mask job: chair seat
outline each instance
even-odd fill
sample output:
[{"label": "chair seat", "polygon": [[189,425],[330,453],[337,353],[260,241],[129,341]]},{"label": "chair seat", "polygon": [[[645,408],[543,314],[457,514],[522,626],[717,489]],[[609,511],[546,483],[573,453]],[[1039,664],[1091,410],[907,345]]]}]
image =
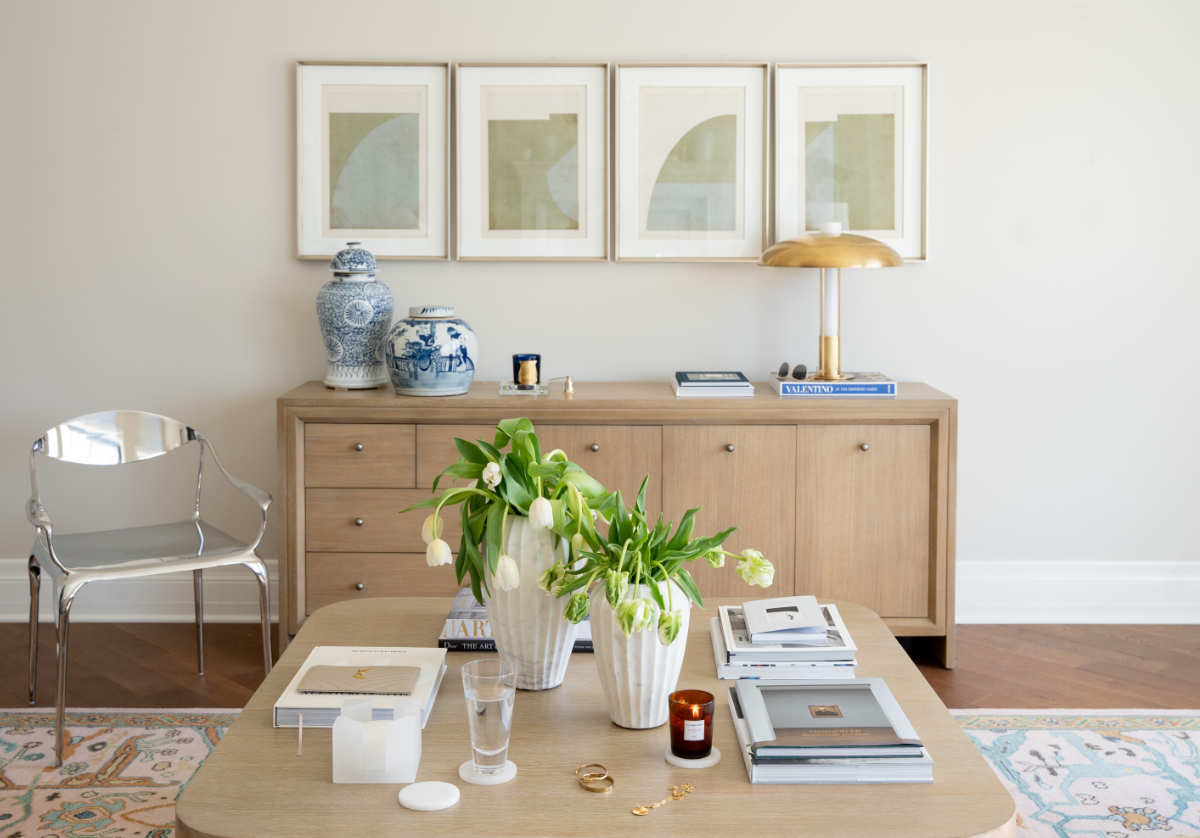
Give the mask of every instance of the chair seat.
[{"label": "chair seat", "polygon": [[[185,559],[218,559],[247,552],[250,546],[204,521],[189,520],[160,525],[61,535],[55,533],[53,540],[56,556],[69,571],[140,570],[150,573],[160,566],[162,572],[171,572],[171,563]],[[35,542],[32,552],[42,568],[53,572],[55,568],[49,558],[43,540],[39,538]]]}]

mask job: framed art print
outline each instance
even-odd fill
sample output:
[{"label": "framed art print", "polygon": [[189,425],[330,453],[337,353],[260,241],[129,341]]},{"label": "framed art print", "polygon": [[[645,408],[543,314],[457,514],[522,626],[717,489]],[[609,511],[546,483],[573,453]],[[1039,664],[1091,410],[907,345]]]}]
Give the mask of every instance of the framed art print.
[{"label": "framed art print", "polygon": [[457,259],[466,260],[605,260],[608,255],[607,203],[608,66],[604,64],[547,64],[543,65],[461,64],[455,66],[456,126]]},{"label": "framed art print", "polygon": [[756,261],[767,245],[767,97],[768,69],[766,64],[686,65],[630,65],[617,65],[616,122],[616,236],[618,260],[729,261]]},{"label": "framed art print", "polygon": [[844,231],[874,237],[888,244],[908,260],[924,260],[927,255],[926,216],[928,126],[928,65],[921,63],[872,64],[778,64],[775,71],[775,218],[778,241],[821,229],[825,222],[840,222]]},{"label": "framed art print", "polygon": [[329,258],[349,240],[359,241],[378,258],[413,259],[448,259],[449,64],[299,64],[297,74],[297,163],[298,255],[303,258]]}]

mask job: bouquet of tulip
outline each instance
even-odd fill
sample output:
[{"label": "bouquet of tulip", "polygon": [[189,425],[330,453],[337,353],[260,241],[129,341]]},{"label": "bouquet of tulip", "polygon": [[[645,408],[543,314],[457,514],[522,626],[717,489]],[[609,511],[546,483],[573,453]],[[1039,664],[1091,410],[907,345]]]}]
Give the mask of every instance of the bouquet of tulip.
[{"label": "bouquet of tulip", "polygon": [[[660,517],[652,528],[644,510],[648,476],[643,480],[633,508],[627,509],[618,491],[612,498],[612,524],[605,538],[576,515],[569,562],[555,564],[543,573],[538,585],[556,597],[570,596],[565,612],[567,619],[577,623],[589,615],[589,589],[595,584],[604,586],[604,598],[614,612],[620,630],[627,638],[634,632],[656,627],[659,640],[665,646],[675,641],[681,626],[682,613],[671,600],[673,585],[667,584],[665,598],[659,583],[673,581],[693,603],[703,608],[702,596],[684,563],[703,559],[716,569],[724,566],[727,557],[736,560],[736,571],[746,584],[768,587],[773,583],[774,567],[760,552],[751,548],[735,554],[720,547],[737,528],[731,527],[712,536],[693,538],[694,520],[699,508],[688,509],[672,534],[671,525]],[[636,595],[641,590],[648,591],[649,597]]]},{"label": "bouquet of tulip", "polygon": [[433,482],[434,493],[443,477],[467,479],[473,484],[445,489],[441,494],[405,509],[434,508],[422,525],[422,537],[427,545],[426,560],[429,566],[447,565],[453,560],[449,544],[440,537],[444,529],[441,514],[445,507],[459,505],[463,535],[454,568],[460,585],[468,575],[475,598],[483,603],[483,590],[489,590],[485,565],[497,587],[502,591],[514,590],[522,583],[517,562],[503,551],[510,515],[527,517],[530,528],[551,530],[557,538],[571,539],[576,547],[586,538],[597,539],[593,522],[614,502],[604,487],[558,448],[543,455],[533,424],[527,417],[501,420],[492,443],[454,438],[460,459],[443,470]]}]

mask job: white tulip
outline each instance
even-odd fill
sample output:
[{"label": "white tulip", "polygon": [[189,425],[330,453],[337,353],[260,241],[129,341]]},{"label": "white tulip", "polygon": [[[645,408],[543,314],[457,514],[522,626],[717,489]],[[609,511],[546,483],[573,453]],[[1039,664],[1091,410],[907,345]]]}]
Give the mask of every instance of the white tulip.
[{"label": "white tulip", "polygon": [[428,566],[435,567],[450,564],[453,560],[450,547],[448,543],[440,538],[436,538],[429,542],[426,554],[426,561]]},{"label": "white tulip", "polygon": [[489,488],[494,490],[501,481],[501,470],[499,465],[494,462],[488,462],[483,468],[481,477],[483,481]]},{"label": "white tulip", "polygon": [[440,538],[444,528],[440,519],[432,513],[423,520],[421,531],[423,541],[427,546],[435,539]]},{"label": "white tulip", "polygon": [[554,521],[553,508],[549,500],[543,497],[537,497],[530,505],[528,517],[530,526],[535,529],[548,529],[553,525]]},{"label": "white tulip", "polygon": [[494,576],[497,587],[502,591],[509,591],[514,590],[520,585],[520,576],[519,569],[514,559],[507,554],[502,553],[499,558]]}]

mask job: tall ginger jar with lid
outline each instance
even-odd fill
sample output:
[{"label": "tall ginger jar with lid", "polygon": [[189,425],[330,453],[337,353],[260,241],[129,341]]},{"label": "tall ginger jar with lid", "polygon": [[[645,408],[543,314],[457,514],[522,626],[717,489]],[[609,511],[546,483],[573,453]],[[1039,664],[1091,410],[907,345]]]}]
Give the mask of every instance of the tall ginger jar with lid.
[{"label": "tall ginger jar with lid", "polygon": [[322,287],[317,296],[316,311],[326,350],[328,363],[324,383],[328,388],[369,389],[387,383],[389,379],[383,356],[383,340],[390,325],[393,311],[393,297],[387,285],[376,280],[376,263],[372,254],[357,242],[348,242],[347,247],[335,254],[329,266],[334,277]]}]

